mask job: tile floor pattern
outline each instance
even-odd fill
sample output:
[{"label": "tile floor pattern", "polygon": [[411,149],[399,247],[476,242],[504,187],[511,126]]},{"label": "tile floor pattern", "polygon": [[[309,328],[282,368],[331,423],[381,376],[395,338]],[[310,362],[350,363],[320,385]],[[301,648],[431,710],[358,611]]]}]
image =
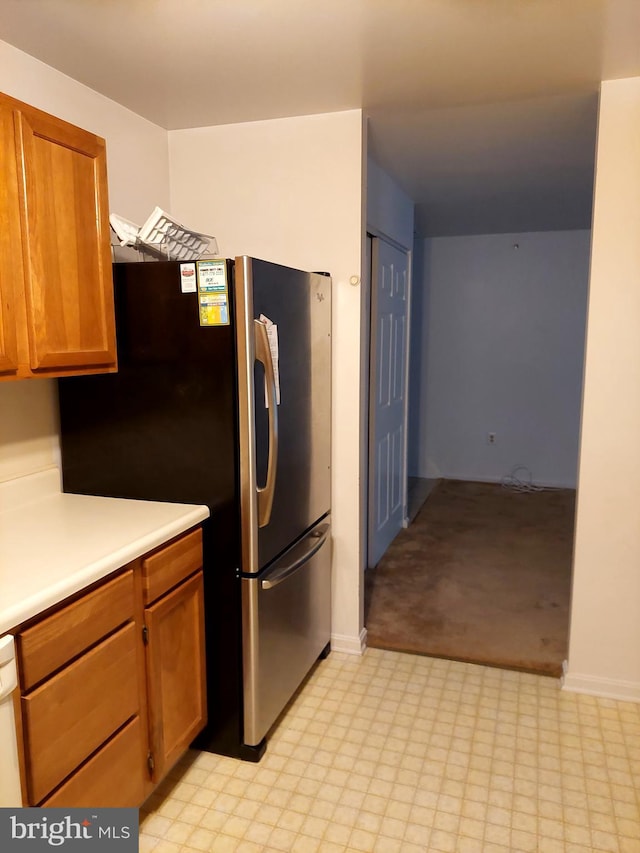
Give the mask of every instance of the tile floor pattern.
[{"label": "tile floor pattern", "polygon": [[556,679],[369,648],[363,658],[335,653],[318,665],[273,732],[264,758],[258,765],[192,751],[148,801],[141,813],[140,853],[192,853],[196,851],[294,851],[298,853],[432,853],[487,853],[596,851],[640,853],[640,705],[562,692]]}]

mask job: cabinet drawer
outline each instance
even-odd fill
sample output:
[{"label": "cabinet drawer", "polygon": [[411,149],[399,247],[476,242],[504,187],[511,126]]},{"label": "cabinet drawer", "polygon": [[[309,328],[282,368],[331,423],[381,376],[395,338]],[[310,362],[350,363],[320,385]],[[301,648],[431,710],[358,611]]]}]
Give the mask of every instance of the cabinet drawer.
[{"label": "cabinet drawer", "polygon": [[29,628],[18,635],[18,656],[22,690],[27,691],[44,678],[58,669],[134,616],[134,594],[133,571],[128,570],[122,574]]},{"label": "cabinet drawer", "polygon": [[61,786],[56,792],[41,804],[45,807],[138,807],[145,799],[145,747],[142,722],[139,717],[135,717],[102,748]]},{"label": "cabinet drawer", "polygon": [[26,742],[26,768],[30,804],[37,804],[84,760],[95,751],[124,723],[139,712],[138,673],[136,656],[136,633],[134,624],[130,623],[73,662],[22,699],[23,716]]},{"label": "cabinet drawer", "polygon": [[181,581],[202,567],[202,532],[199,528],[148,556],[142,562],[142,573],[145,605],[151,603]]}]

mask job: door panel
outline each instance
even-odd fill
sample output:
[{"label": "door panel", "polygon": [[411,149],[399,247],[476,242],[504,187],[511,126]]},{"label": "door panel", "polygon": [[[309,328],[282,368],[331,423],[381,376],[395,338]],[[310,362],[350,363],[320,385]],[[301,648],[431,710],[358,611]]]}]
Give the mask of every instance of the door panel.
[{"label": "door panel", "polygon": [[257,578],[242,578],[244,701],[244,743],[255,745],[264,737],[329,641],[331,628],[331,545],[329,524],[326,519]]},{"label": "door panel", "polygon": [[389,494],[388,481],[390,465],[389,440],[389,436],[385,434],[379,442],[377,448],[377,468],[376,473],[377,477],[376,500],[377,513],[375,518],[376,528],[379,529],[385,525],[389,518]]},{"label": "door panel", "polygon": [[187,748],[204,726],[207,718],[207,703],[205,679],[204,619],[203,574],[199,572],[145,609],[145,620],[149,630],[149,641],[146,647],[151,747],[155,762],[153,779],[158,782]]},{"label": "door panel", "polygon": [[373,241],[370,405],[370,473],[368,565],[374,567],[402,527],[404,516],[405,470],[405,416],[408,298],[408,269],[407,254],[377,238]]},{"label": "door panel", "polygon": [[17,141],[21,163],[21,197],[30,356],[33,369],[116,364],[110,248],[104,232],[108,227],[108,213],[105,145],[99,138],[45,115],[16,113]]},{"label": "door panel", "polygon": [[[330,509],[331,344],[331,278],[307,273],[254,259],[237,259],[236,268],[239,313],[237,325],[239,334],[240,438],[247,443],[240,455],[243,523],[243,572],[253,573],[266,566]],[[274,498],[269,523],[258,529],[250,517],[255,511],[255,488],[266,483],[269,445],[269,413],[265,401],[264,370],[260,364],[253,365],[254,347],[248,353],[245,342],[253,333],[253,321],[263,315],[277,326],[279,389],[278,420],[278,452]],[[250,531],[258,531],[254,539]],[[243,382],[244,371],[249,374]]]}]

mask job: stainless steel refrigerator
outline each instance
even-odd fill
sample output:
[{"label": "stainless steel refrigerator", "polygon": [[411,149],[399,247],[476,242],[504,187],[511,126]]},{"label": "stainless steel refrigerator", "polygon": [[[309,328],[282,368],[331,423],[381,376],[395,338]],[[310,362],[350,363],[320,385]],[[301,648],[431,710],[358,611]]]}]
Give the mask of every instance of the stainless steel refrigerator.
[{"label": "stainless steel refrigerator", "polygon": [[317,659],[328,653],[330,634],[330,580],[331,278],[325,273],[308,273],[244,256],[231,260],[115,264],[114,275],[119,372],[58,380],[64,491],[77,493],[207,504],[211,514],[204,526],[205,617],[209,722],[195,746],[255,761],[264,753],[266,735]]}]

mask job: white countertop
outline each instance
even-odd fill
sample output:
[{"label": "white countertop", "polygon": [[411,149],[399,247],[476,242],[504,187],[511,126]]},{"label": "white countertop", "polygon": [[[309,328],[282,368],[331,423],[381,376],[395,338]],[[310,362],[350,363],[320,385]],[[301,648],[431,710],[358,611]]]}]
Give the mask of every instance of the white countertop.
[{"label": "white countertop", "polygon": [[112,572],[207,518],[210,510],[205,506],[75,495],[60,493],[60,473],[56,467],[0,484],[0,635]]}]

